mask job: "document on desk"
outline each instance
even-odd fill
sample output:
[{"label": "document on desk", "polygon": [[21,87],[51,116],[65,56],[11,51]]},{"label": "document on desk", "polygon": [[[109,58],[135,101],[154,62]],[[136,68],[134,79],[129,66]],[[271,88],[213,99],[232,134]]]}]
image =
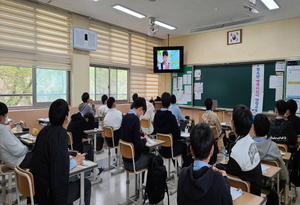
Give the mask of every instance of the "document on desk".
[{"label": "document on desk", "polygon": [[263,164],[261,164],[262,173],[268,173],[266,171],[269,167],[270,169],[270,167]]},{"label": "document on desk", "polygon": [[78,165],[78,167],[82,167],[83,168],[88,167],[93,165],[93,163],[89,161],[85,160],[84,159],[81,165]]},{"label": "document on desk", "polygon": [[243,193],[243,191],[241,189],[233,187],[230,187],[230,191],[231,195],[233,201],[240,197]]},{"label": "document on desk", "polygon": [[155,140],[150,139],[149,138],[146,144],[149,145],[157,143],[154,141]]}]

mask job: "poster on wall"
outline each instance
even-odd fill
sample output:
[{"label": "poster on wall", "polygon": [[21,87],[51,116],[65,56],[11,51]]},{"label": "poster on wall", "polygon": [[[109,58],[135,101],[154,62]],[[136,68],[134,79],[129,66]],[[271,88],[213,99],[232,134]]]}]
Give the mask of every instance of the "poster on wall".
[{"label": "poster on wall", "polygon": [[264,85],[264,64],[260,64],[256,65],[252,65],[252,87],[251,100],[250,109],[254,115],[262,112],[263,103]]},{"label": "poster on wall", "polygon": [[296,66],[287,66],[286,79],[286,98],[289,99],[293,98],[300,99],[300,66],[298,65],[294,65]]}]

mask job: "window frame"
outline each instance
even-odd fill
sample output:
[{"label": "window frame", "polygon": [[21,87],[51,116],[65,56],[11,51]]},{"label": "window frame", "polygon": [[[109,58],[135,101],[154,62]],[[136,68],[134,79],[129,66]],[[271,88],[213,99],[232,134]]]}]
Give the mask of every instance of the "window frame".
[{"label": "window frame", "polygon": [[[130,85],[129,81],[130,77],[130,70],[129,68],[113,66],[101,65],[96,64],[92,64],[88,67],[94,67],[94,69],[98,68],[99,69],[103,68],[108,69],[108,83],[109,81],[108,88],[108,93],[106,93],[108,96],[109,98],[111,95],[111,73],[110,73],[112,69],[119,70],[126,70],[127,72],[127,99],[125,100],[117,100],[115,101],[119,104],[122,104],[129,103],[129,89],[128,89]],[[100,100],[95,100],[93,101],[97,104],[102,104],[102,101]],[[95,79],[94,87],[96,90],[96,81],[98,79]],[[95,89],[94,93],[96,93],[96,91]],[[96,71],[95,69],[94,72]],[[90,75],[89,78],[91,77]]]},{"label": "window frame", "polygon": [[[32,96],[32,105],[22,106],[8,106],[10,110],[28,109],[49,108],[52,102],[37,102],[37,94],[36,73],[37,69],[55,70],[64,71],[66,72],[66,100],[68,103],[69,105],[70,99],[70,70],[55,69],[49,68],[41,68],[34,66],[31,67],[32,79],[32,94],[0,94],[1,97],[18,96]],[[29,68],[31,66],[24,66],[10,65],[8,66],[17,67],[27,67]],[[6,66],[4,65],[0,65],[1,66]]]}]

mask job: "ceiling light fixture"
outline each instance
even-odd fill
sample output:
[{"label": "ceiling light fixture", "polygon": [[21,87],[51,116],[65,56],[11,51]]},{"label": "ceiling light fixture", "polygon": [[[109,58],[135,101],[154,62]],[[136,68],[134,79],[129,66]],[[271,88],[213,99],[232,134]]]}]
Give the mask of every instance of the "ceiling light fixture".
[{"label": "ceiling light fixture", "polygon": [[269,10],[278,9],[279,7],[275,1],[273,0],[260,0],[265,4],[266,8],[267,6]]},{"label": "ceiling light fixture", "polygon": [[155,20],[155,24],[168,29],[171,30],[177,29],[176,28],[176,27],[169,25],[159,21]]},{"label": "ceiling light fixture", "polygon": [[120,5],[114,5],[113,8],[123,12],[129,14],[138,18],[142,18],[146,17],[145,15],[141,14],[130,9],[124,7]]}]

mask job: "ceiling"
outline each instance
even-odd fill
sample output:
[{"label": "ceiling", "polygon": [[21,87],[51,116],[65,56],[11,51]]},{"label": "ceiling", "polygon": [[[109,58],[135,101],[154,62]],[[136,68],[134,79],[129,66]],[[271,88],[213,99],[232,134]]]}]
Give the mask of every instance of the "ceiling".
[{"label": "ceiling", "polygon": [[[176,27],[177,29],[173,30],[169,30],[161,27],[155,36],[162,39],[167,39],[167,34],[170,34],[170,38],[182,36],[190,35],[190,30],[192,29],[237,21],[265,15],[265,19],[263,22],[275,21],[289,18],[300,17],[300,0],[276,0],[280,7],[279,9],[273,10],[268,10],[262,2],[257,0],[257,5],[261,13],[250,16],[250,12],[243,8],[243,4],[248,2],[248,0],[155,0],[101,0],[97,1],[91,0],[53,0],[48,4],[70,11],[87,16],[125,28],[143,33],[146,33],[149,17],[154,17],[158,20]],[[145,15],[147,17],[140,19],[119,11],[112,8],[112,6],[118,4],[119,4]],[[50,0],[39,0],[45,2]]]}]

